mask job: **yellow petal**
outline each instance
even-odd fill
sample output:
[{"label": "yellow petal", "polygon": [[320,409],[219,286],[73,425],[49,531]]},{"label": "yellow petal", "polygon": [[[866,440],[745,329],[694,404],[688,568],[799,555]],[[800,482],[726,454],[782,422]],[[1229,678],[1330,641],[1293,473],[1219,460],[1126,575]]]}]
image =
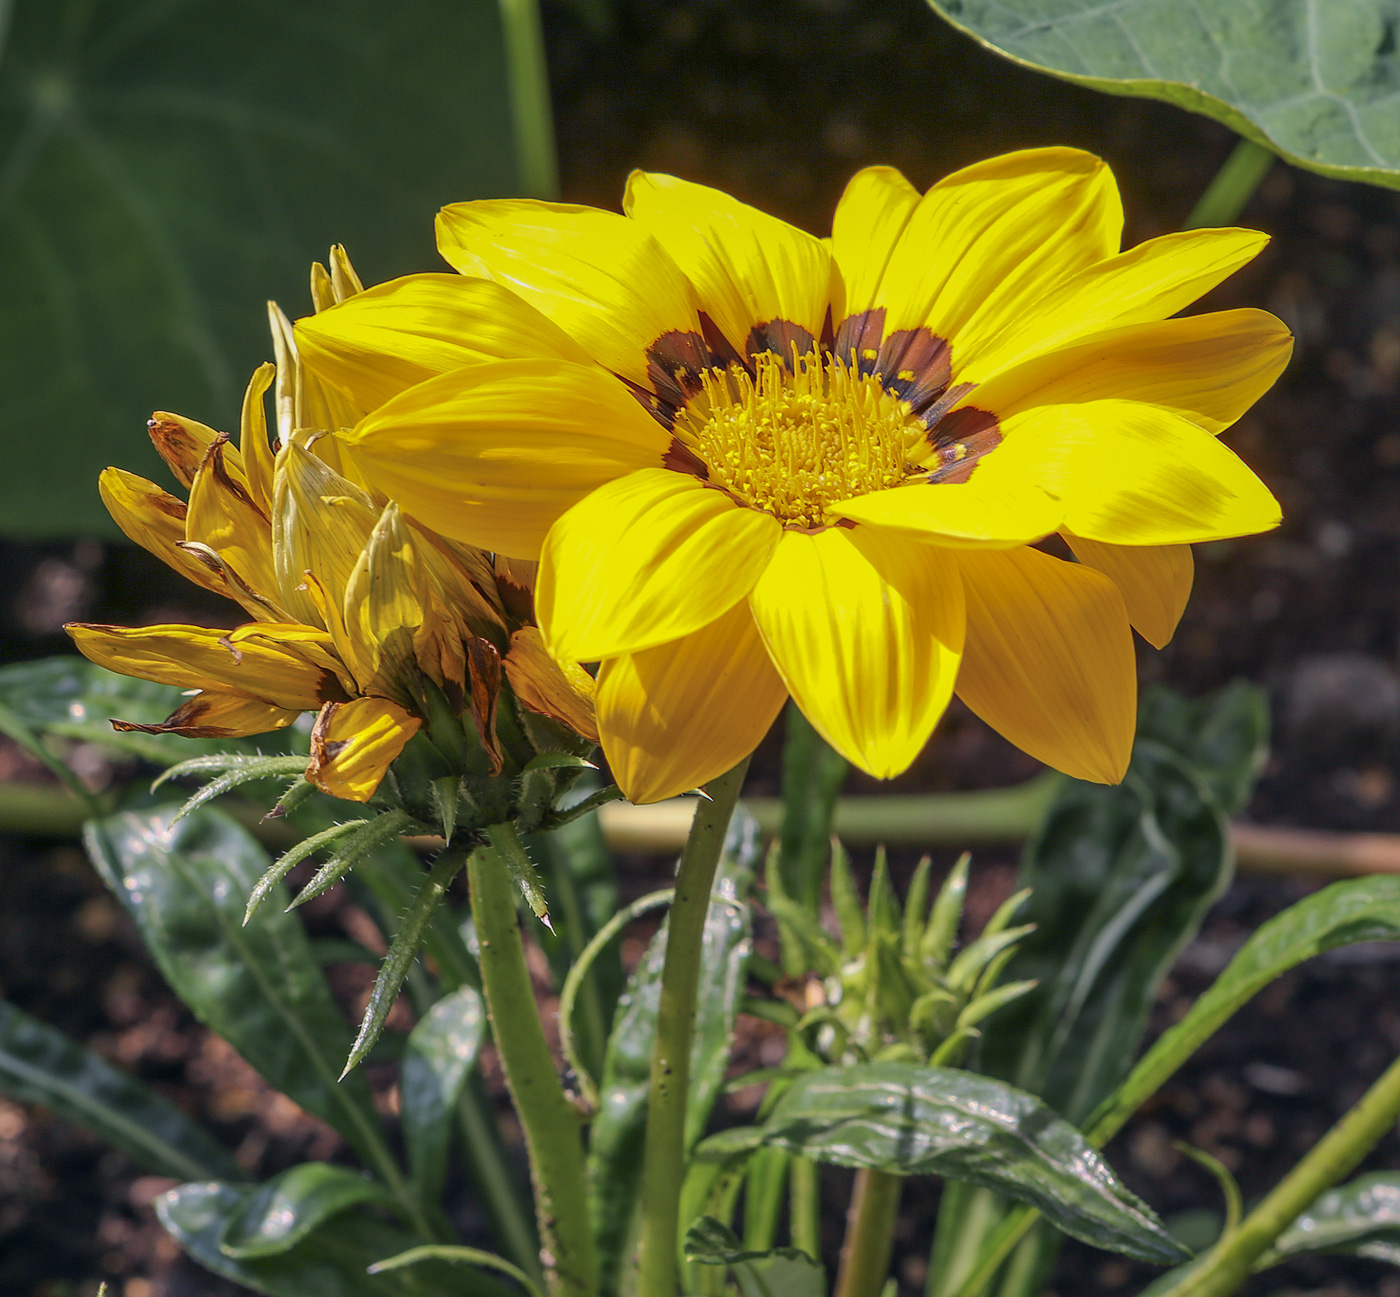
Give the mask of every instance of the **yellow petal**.
[{"label": "yellow petal", "polygon": [[[322,379],[320,375],[301,362],[292,323],[275,303],[269,302],[267,307],[277,369],[274,400],[277,416],[278,440],[286,446],[298,430],[334,432],[353,426],[367,412],[340,388]],[[325,438],[318,453],[342,475],[351,476],[339,461],[338,443]]]},{"label": "yellow petal", "polygon": [[587,207],[507,198],[446,206],[437,217],[438,249],[446,261],[462,275],[492,279],[519,294],[572,337],[603,367],[645,387],[653,384],[648,350],[669,334],[692,334],[698,345],[699,329],[689,282],[648,230],[620,215]]},{"label": "yellow petal", "polygon": [[1008,548],[1038,540],[1058,529],[1064,511],[1059,502],[1033,483],[983,478],[975,472],[969,480],[959,483],[912,484],[860,496],[828,507],[827,513],[934,543],[958,547]]},{"label": "yellow petal", "polygon": [[[209,450],[222,435],[214,429],[197,421],[164,411],[156,411],[148,423],[149,434],[156,449],[181,485],[188,489],[192,486],[196,474]],[[229,459],[228,471],[242,484],[246,486],[241,464],[235,452]]]},{"label": "yellow petal", "polygon": [[962,355],[974,352],[1058,284],[1118,251],[1122,222],[1122,205],[1110,169],[1094,155],[1067,147],[1017,151],[963,168],[934,185],[915,209],[890,257],[874,304],[886,306],[886,330],[924,327],[952,344],[955,370]]},{"label": "yellow petal", "polygon": [[241,456],[222,435],[210,447],[191,484],[186,527],[187,539],[212,548],[243,584],[264,599],[277,600],[278,588],[272,550],[271,522],[254,500],[241,466]]},{"label": "yellow petal", "polygon": [[332,308],[296,322],[297,345],[304,364],[348,393],[362,409],[371,410],[417,383],[462,366],[487,360],[548,357],[588,364],[588,354],[560,328],[517,295],[493,281],[445,274],[419,274],[380,284]]},{"label": "yellow petal", "polygon": [[606,661],[599,671],[597,706],[602,741],[612,774],[628,798],[635,803],[657,801],[696,788],[734,766],[758,745],[781,709],[788,694],[763,645],[746,602],[741,602],[713,623],[677,641]]},{"label": "yellow petal", "polygon": [[1153,546],[1129,546],[1105,544],[1066,533],[1065,538],[1079,562],[1101,572],[1113,581],[1122,596],[1131,625],[1154,647],[1162,648],[1171,640],[1188,601],[1193,582],[1193,558],[1189,545]]},{"label": "yellow petal", "polygon": [[669,175],[636,171],[628,178],[623,207],[630,218],[653,235],[695,287],[697,304],[741,355],[773,351],[786,358],[793,340],[804,355],[821,333],[828,309],[831,274],[831,253],[815,237],[711,187],[684,181]]},{"label": "yellow petal", "polygon": [[1268,244],[1268,235],[1244,229],[1205,229],[1165,235],[1089,266],[1006,318],[1004,329],[956,339],[954,346],[954,369],[959,380],[979,383],[1016,364],[1116,327],[1162,320],[1190,304],[1255,257]]},{"label": "yellow petal", "polygon": [[562,660],[593,661],[666,643],[702,628],[746,596],[761,574],[781,535],[781,525],[770,514],[738,506],[725,494],[686,474],[658,468],[640,470],[598,489],[563,515],[548,533],[536,588],[537,619],[549,650]]},{"label": "yellow petal", "polygon": [[536,558],[547,530],[562,513],[592,490],[635,469],[660,465],[671,438],[620,382],[595,367],[548,360],[493,362],[460,370],[420,384],[376,410],[344,439],[352,457],[369,481],[419,521],[453,539],[518,557]]},{"label": "yellow petal", "polygon": [[240,693],[292,711],[311,710],[341,691],[333,675],[313,661],[283,633],[294,629],[273,624],[261,628],[270,638],[256,640],[218,629],[177,625],[122,627],[74,623],[65,628],[86,658],[119,673],[181,687]]},{"label": "yellow petal", "polygon": [[989,379],[966,399],[968,404],[994,411],[1003,418],[1030,406],[1120,398],[1162,406],[1217,434],[1235,422],[1276,380],[1288,363],[1294,340],[1284,324],[1266,311],[1242,309],[1126,326],[1030,360]]},{"label": "yellow petal", "polygon": [[1113,582],[1096,571],[1029,549],[1001,551],[963,551],[958,554],[966,588],[967,640],[956,692],[971,710],[1029,755],[1077,778],[1104,783],[1121,781],[1130,757],[1136,721],[1136,676],[1132,639],[1123,602]]},{"label": "yellow petal", "polygon": [[113,728],[120,732],[175,733],[185,737],[238,737],[259,734],[287,727],[299,717],[301,710],[280,708],[256,698],[241,694],[203,690],[178,707],[162,724],[152,725],[113,720]]},{"label": "yellow petal", "polygon": [[[389,503],[377,521],[344,587],[343,620],[349,634],[357,640],[373,665],[373,673],[361,685],[366,690],[410,699],[409,682],[417,661],[441,662],[441,653],[435,648],[420,657],[417,650],[443,628],[441,621],[429,612],[431,598],[426,571],[419,559],[408,528],[395,504]],[[451,634],[456,629],[449,624],[446,628]]]},{"label": "yellow petal", "polygon": [[1082,404],[1035,407],[1005,422],[1005,441],[978,463],[975,475],[992,481],[1033,482],[1062,501],[1064,527],[1076,535],[1111,544],[1154,545],[1184,544],[1259,533],[1277,526],[1282,516],[1278,502],[1247,466],[1216,438],[1170,410],[1129,401],[1102,400]]},{"label": "yellow petal", "polygon": [[838,203],[833,222],[832,251],[840,273],[842,299],[833,303],[833,319],[838,323],[848,315],[873,307],[891,254],[920,199],[919,193],[897,169],[876,165],[857,172],[848,183]]},{"label": "yellow petal", "polygon": [[596,685],[594,679],[576,663],[560,663],[547,652],[538,628],[526,625],[513,633],[504,666],[511,688],[520,702],[529,709],[556,721],[594,743],[600,741],[595,710]]},{"label": "yellow petal", "polygon": [[963,639],[963,598],[959,572],[951,552],[866,528],[833,528],[814,534],[788,530],[749,599],[753,615],[782,678],[803,711],[831,745],[871,775],[886,779],[906,770],[921,750],[950,699]]},{"label": "yellow petal", "polygon": [[261,512],[270,517],[273,490],[274,456],[267,425],[265,397],[275,378],[275,365],[265,363],[255,371],[246,389],[240,418],[240,452],[247,478],[249,495]]},{"label": "yellow petal", "polygon": [[328,795],[362,803],[372,797],[387,770],[421,726],[421,721],[390,700],[365,696],[346,703],[326,703],[313,730],[307,779]]}]

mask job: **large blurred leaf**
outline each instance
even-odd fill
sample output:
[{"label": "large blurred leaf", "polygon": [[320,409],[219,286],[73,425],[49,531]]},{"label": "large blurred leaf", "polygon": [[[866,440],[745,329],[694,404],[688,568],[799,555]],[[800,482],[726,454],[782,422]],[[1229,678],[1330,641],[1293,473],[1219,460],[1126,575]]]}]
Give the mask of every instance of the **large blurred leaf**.
[{"label": "large blurred leaf", "polygon": [[57,1031],[4,1001],[0,1001],[0,1091],[19,1101],[41,1104],[87,1127],[151,1172],[182,1178],[239,1174],[231,1156],[206,1132],[161,1096]]},{"label": "large blurred leaf", "polygon": [[311,951],[298,917],[284,912],[288,897],[282,888],[245,926],[242,917],[249,892],[271,863],[267,854],[247,832],[218,811],[203,809],[172,826],[173,806],[150,811],[121,813],[89,824],[84,836],[90,855],[106,882],[131,913],[168,982],[202,1022],[230,1042],[274,1087],[337,1128],[365,1158],[381,1170],[382,1143],[367,1083],[358,1072],[338,1081],[352,1038]]},{"label": "large blurred leaf", "polygon": [[876,1063],[823,1069],[801,1075],[785,1090],[762,1128],[762,1141],[816,1160],[850,1167],[869,1167],[901,1175],[938,1175],[996,1189],[1036,1206],[1062,1230],[1093,1245],[1157,1263],[1178,1262],[1188,1255],[1170,1236],[1150,1209],[1122,1185],[1080,1132],[1031,1095],[1003,1083],[960,1070],[903,1063]]},{"label": "large blurred leaf", "polygon": [[1261,1269],[1293,1256],[1318,1253],[1340,1254],[1363,1257],[1400,1266],[1400,1172],[1382,1172],[1363,1176],[1322,1195],[1310,1209],[1302,1214],[1278,1239],[1256,1268]]},{"label": "large blurred leaf", "polygon": [[372,1202],[385,1203],[386,1193],[381,1185],[349,1169],[321,1162],[308,1162],[288,1169],[250,1193],[227,1219],[220,1233],[220,1250],[227,1256],[243,1260],[287,1253],[324,1222],[358,1204]]},{"label": "large blurred leaf", "polygon": [[983,44],[1021,64],[1100,91],[1158,99],[1210,116],[1298,165],[1331,176],[1400,188],[1400,58],[1396,46],[1398,0],[1115,0],[929,0],[943,17]]},{"label": "large blurred leaf", "polygon": [[[603,1291],[610,1291],[620,1274],[633,1225],[640,1185],[652,1048],[667,930],[663,925],[630,978],[611,1026],[604,1070],[599,1087],[601,1106],[591,1129],[589,1148],[590,1197]],[[700,1137],[723,1080],[750,947],[751,914],[747,900],[761,848],[758,825],[740,803],[730,823],[713,890],[705,928],[686,1122],[687,1147]]]},{"label": "large blurred leaf", "polygon": [[142,428],[153,409],[170,409],[228,428],[250,370],[269,354],[263,301],[275,297],[296,315],[307,310],[307,268],[333,242],[345,242],[367,281],[434,266],[431,217],[444,202],[517,190],[500,25],[496,0],[240,0],[15,0],[0,72],[0,276],[7,287],[0,322],[0,529],[32,535],[109,530],[94,487],[97,471],[113,461],[152,476],[158,469]]},{"label": "large blurred leaf", "polygon": [[199,1263],[215,1273],[269,1297],[444,1297],[514,1297],[515,1289],[483,1273],[460,1270],[435,1261],[373,1277],[366,1272],[371,1264],[407,1250],[419,1240],[365,1212],[344,1213],[326,1221],[293,1247],[279,1255],[246,1259],[230,1257],[219,1247],[222,1232],[256,1193],[217,1182],[185,1184],[157,1198],[155,1208],[161,1223]]}]

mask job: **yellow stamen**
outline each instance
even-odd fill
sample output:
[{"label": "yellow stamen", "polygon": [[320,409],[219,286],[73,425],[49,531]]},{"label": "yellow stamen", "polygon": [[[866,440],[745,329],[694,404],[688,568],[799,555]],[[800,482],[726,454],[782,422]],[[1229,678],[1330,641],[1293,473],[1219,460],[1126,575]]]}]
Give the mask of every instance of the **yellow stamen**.
[{"label": "yellow stamen", "polygon": [[908,460],[925,432],[903,401],[883,387],[878,377],[860,375],[838,356],[798,355],[795,346],[790,365],[771,352],[755,357],[753,376],[735,366],[701,373],[702,390],[677,420],[676,433],[708,466],[710,480],[750,506],[765,510],[793,527],[824,526],[827,504],[896,486],[918,471]]}]

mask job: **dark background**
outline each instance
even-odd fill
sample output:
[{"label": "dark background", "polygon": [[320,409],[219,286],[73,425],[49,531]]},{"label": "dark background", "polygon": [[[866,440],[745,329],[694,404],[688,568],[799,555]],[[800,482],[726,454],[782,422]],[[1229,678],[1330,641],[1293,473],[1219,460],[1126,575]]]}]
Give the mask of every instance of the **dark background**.
[{"label": "dark background", "polygon": [[[1227,437],[1284,502],[1285,525],[1271,536],[1198,547],[1197,590],[1176,639],[1164,652],[1142,651],[1141,676],[1195,694],[1242,675],[1269,688],[1275,724],[1275,749],[1248,815],[1261,823],[1400,831],[1394,768],[1400,736],[1397,558],[1400,536],[1400,194],[1321,179],[1277,164],[1240,221],[1274,235],[1269,250],[1204,304],[1265,306],[1285,319],[1299,340],[1290,372]],[[720,186],[821,234],[848,174],[869,162],[895,163],[921,188],[956,166],[1006,149],[1056,143],[1090,148],[1112,163],[1126,199],[1128,244],[1177,228],[1235,142],[1226,129],[1161,104],[1101,96],[1011,67],[946,28],[917,0],[764,0],[753,4],[623,0],[603,34],[572,9],[545,7],[565,199],[616,207],[631,166],[661,169]],[[1180,1137],[1216,1155],[1238,1172],[1247,1198],[1265,1191],[1400,1050],[1400,969],[1385,949],[1363,948],[1322,959],[1280,981],[1234,1021],[1109,1149],[1114,1165],[1163,1214],[1220,1209],[1216,1186],[1171,1146]],[[334,1156],[336,1139],[263,1085],[172,999],[75,845],[11,840],[0,845],[0,988],[16,1002],[154,1082],[220,1129],[247,1166],[265,1174],[306,1156]],[[233,1291],[182,1260],[151,1219],[149,1200],[164,1187],[73,1126],[0,1100],[0,1292],[25,1297],[89,1296],[106,1276],[114,1297],[164,1297]],[[144,554],[118,544],[0,544],[0,661],[65,651],[62,621],[218,621],[232,610],[198,596]],[[1244,879],[1222,901],[1162,992],[1157,1027],[1179,1014],[1257,923],[1303,893],[1309,883]],[[922,760],[893,787],[906,791],[970,788],[1017,781],[1037,768],[955,706]],[[1400,1279],[1376,1264],[1309,1261],[1255,1279],[1249,1293],[1400,1296]],[[1137,1291],[1147,1276],[1118,1260],[1071,1247],[1053,1284],[1060,1297]],[[918,1292],[935,1192],[917,1184],[909,1189],[899,1239],[902,1292]],[[981,852],[972,910],[979,922],[1011,887],[1013,854]],[[307,908],[318,931],[351,932],[367,918],[334,894]],[[668,860],[624,861],[629,893],[659,885]],[[754,770],[754,792],[776,791],[777,742],[770,738]],[[361,1005],[368,986],[352,968],[336,974],[348,1009]],[[39,778],[14,749],[0,748],[0,776]],[[835,1247],[845,1182],[834,1174],[826,1185]],[[1400,1145],[1391,1138],[1369,1165],[1400,1167]],[[763,1058],[763,1034],[741,1042],[750,1060]],[[853,777],[848,792],[876,787]]]}]

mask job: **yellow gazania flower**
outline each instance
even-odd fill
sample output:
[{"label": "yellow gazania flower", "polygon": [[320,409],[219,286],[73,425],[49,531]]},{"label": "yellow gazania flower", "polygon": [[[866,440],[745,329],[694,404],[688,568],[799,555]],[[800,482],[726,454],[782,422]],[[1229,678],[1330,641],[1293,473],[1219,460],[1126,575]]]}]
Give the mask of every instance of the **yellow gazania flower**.
[{"label": "yellow gazania flower", "polygon": [[[861,170],[840,199],[830,240],[817,239],[718,191],[663,175],[633,174],[621,214],[517,199],[451,205],[438,217],[439,250],[460,275],[421,275],[386,284],[296,325],[305,363],[368,412],[340,436],[356,471],[427,524],[465,543],[541,559],[538,618],[550,650],[563,661],[599,661],[598,724],[613,771],[632,800],[657,799],[700,784],[749,752],[790,693],[825,738],[865,771],[889,778],[912,763],[956,690],[971,709],[1033,756],[1084,779],[1117,781],[1128,763],[1137,706],[1131,625],[1158,647],[1172,636],[1192,584],[1191,543],[1264,531],[1281,519],[1271,493],[1217,438],[1280,374],[1292,338],[1274,317],[1252,309],[1169,319],[1260,252],[1266,236],[1237,228],[1170,234],[1121,253],[1122,204],[1108,166],[1085,152],[1056,148],[1012,153],[957,171],[921,195],[894,169]],[[1034,547],[1058,532],[1079,562]]]},{"label": "yellow gazania flower", "polygon": [[[83,654],[109,669],[187,688],[194,693],[162,726],[117,723],[117,727],[206,737],[249,735],[287,726],[304,711],[317,711],[307,777],[328,793],[360,802],[372,796],[385,771],[424,722],[424,682],[430,682],[458,712],[469,706],[490,759],[500,769],[492,720],[503,667],[523,703],[586,734],[592,729],[591,680],[580,670],[569,678],[547,654],[529,617],[534,564],[511,564],[435,536],[334,469],[322,455],[338,456],[335,441],[311,431],[301,421],[312,415],[339,422],[343,400],[300,369],[288,324],[274,306],[273,323],[279,358],[277,402],[281,435],[275,449],[266,426],[264,399],[275,374],[270,364],[256,371],[245,396],[239,447],[205,425],[160,412],[149,424],[157,449],[189,493],[188,505],[141,477],[110,467],[99,479],[104,501],[123,532],[200,585],[239,602],[256,620],[230,631],[177,625],[132,628],[75,624],[67,628]],[[342,255],[333,259],[340,300],[360,288]],[[313,292],[331,276],[313,274]]]}]

